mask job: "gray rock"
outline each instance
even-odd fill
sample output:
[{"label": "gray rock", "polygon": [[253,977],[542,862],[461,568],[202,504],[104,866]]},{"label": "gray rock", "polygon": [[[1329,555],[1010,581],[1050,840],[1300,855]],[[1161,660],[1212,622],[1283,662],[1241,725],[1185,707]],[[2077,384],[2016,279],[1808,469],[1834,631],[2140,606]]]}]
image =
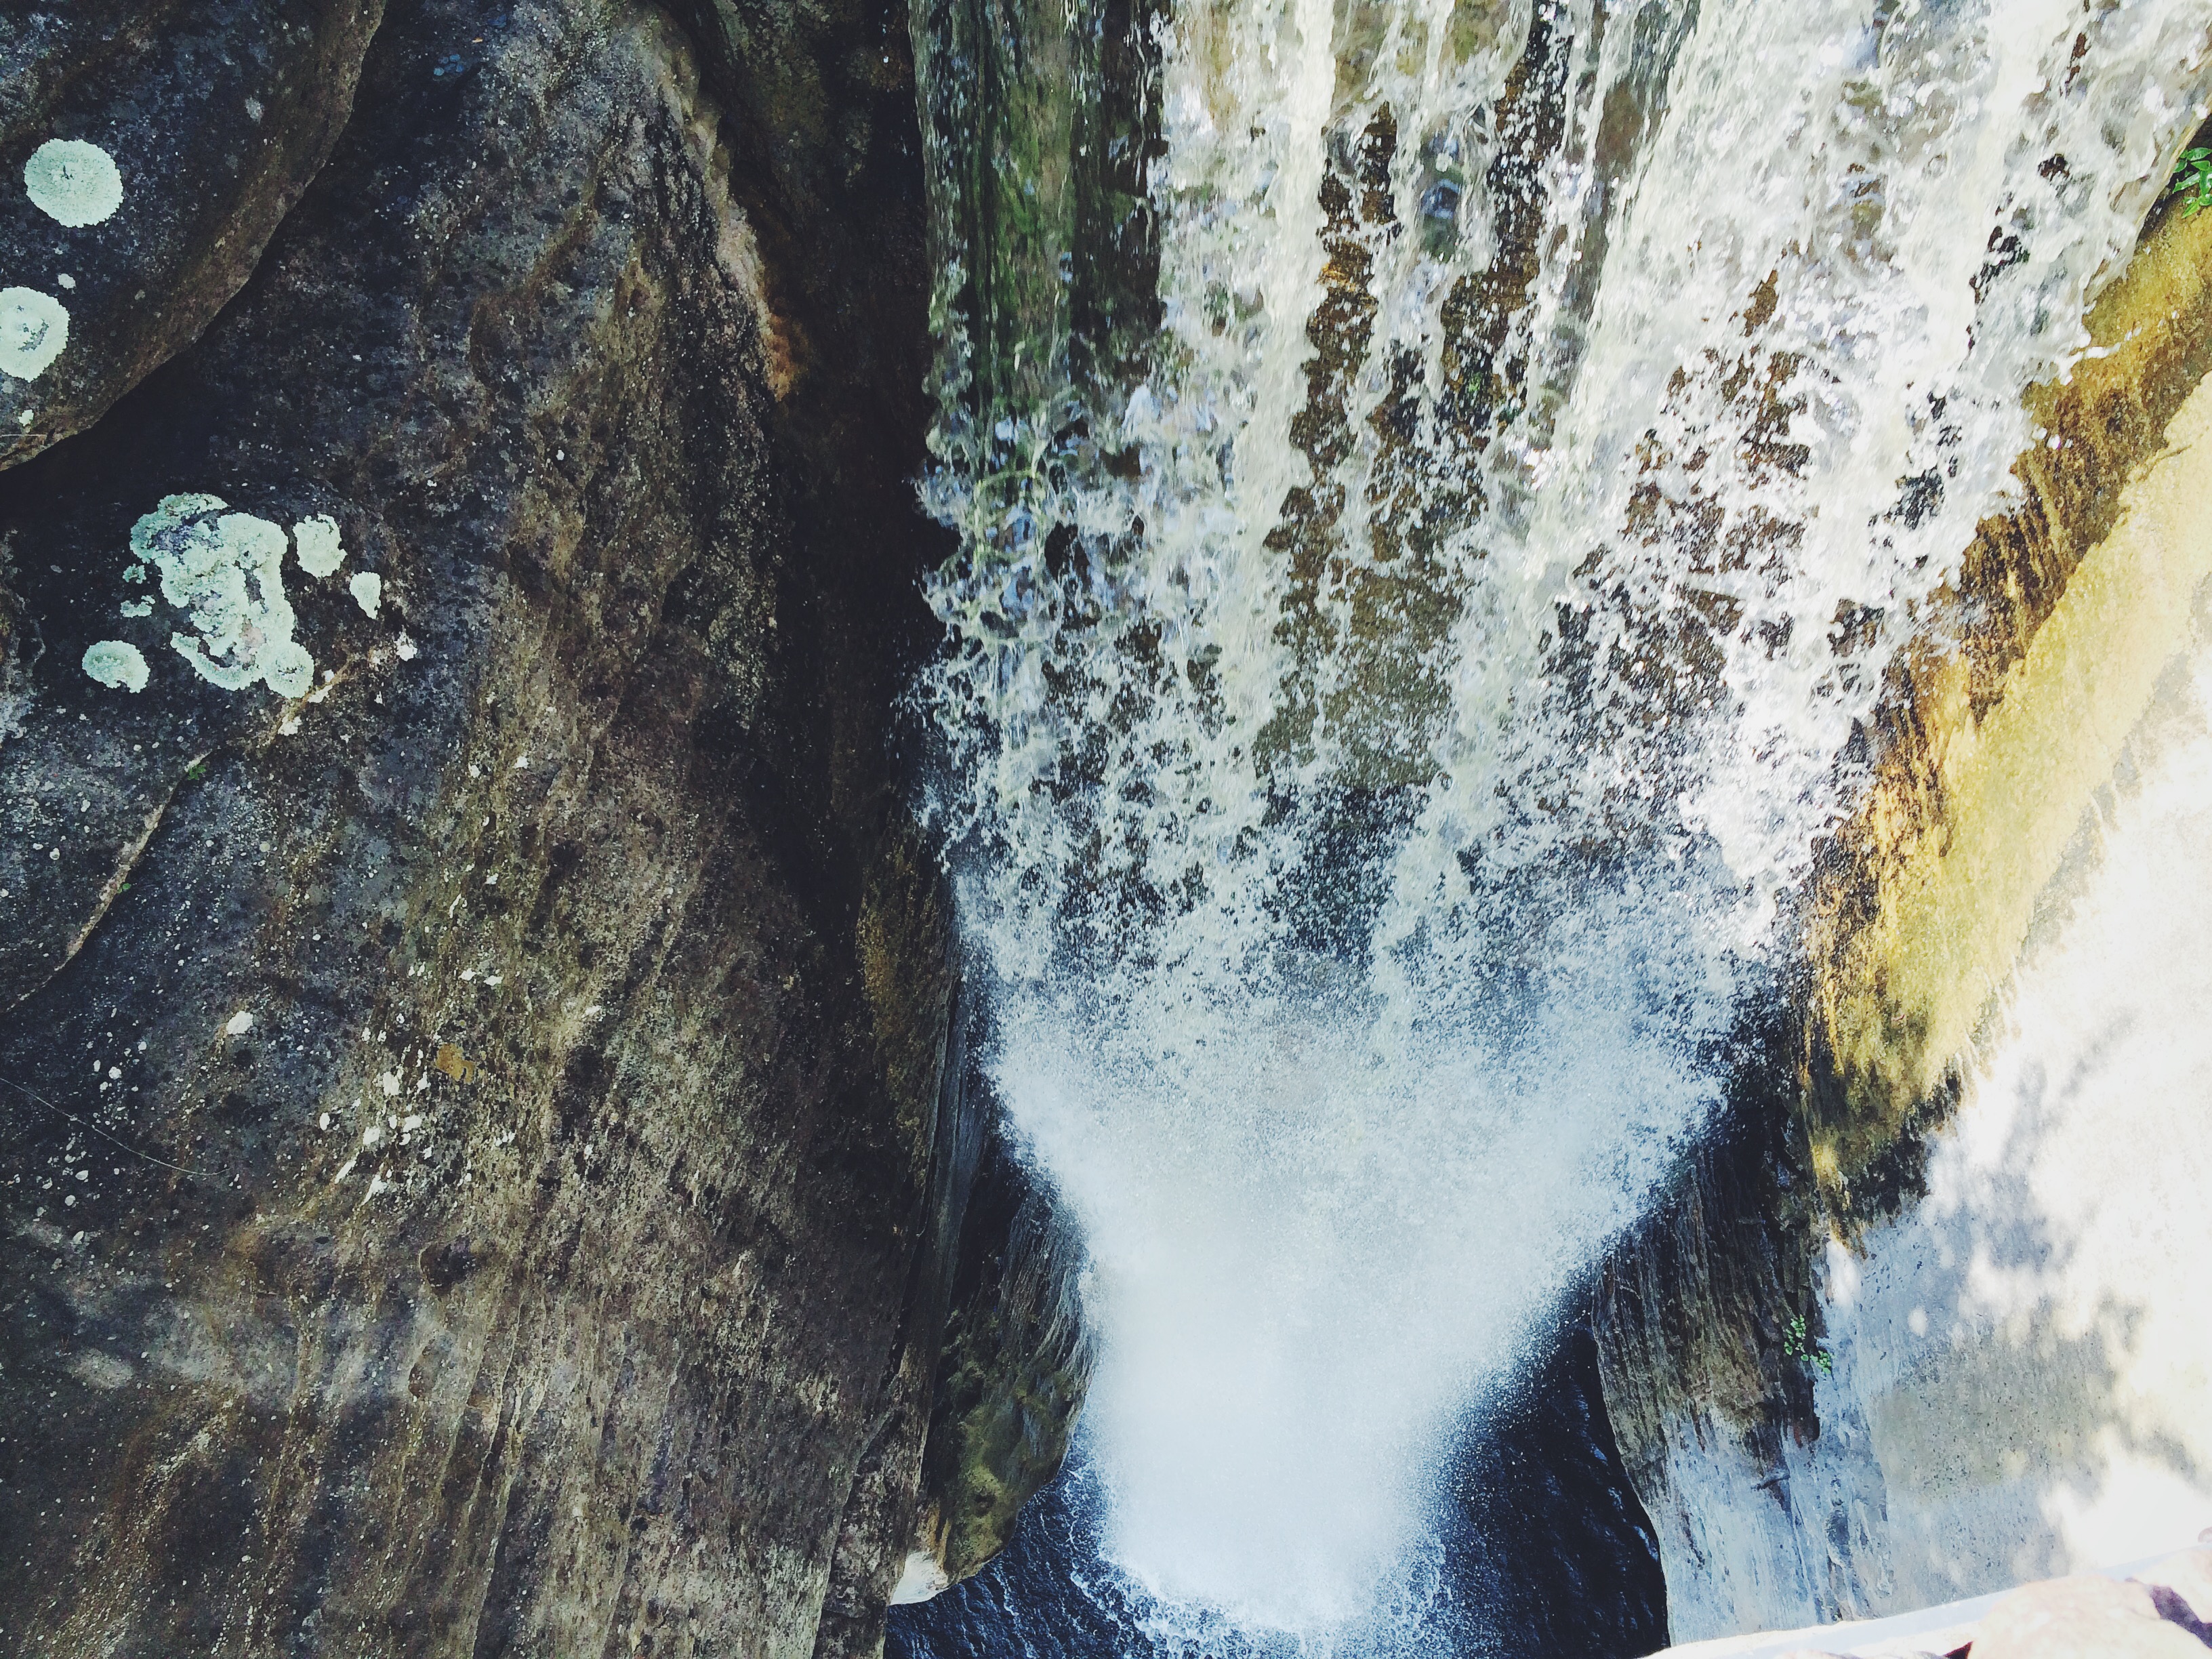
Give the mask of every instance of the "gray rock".
[{"label": "gray rock", "polygon": [[[506,13],[434,0],[388,19],[363,58],[355,118],[222,314],[90,428],[0,477],[0,1649],[27,1654],[871,1653],[914,1528],[957,1193],[981,1132],[945,1061],[957,979],[942,878],[904,821],[887,710],[928,632],[913,574],[940,550],[911,509],[921,421],[918,183],[894,133],[796,171],[837,199],[813,241],[718,60],[655,8],[548,0]],[[314,693],[216,684],[172,642],[194,624],[131,550],[131,530],[167,496],[199,492],[273,526],[289,548],[276,567]],[[904,11],[886,5],[777,36],[793,63],[878,52]],[[58,22],[40,45],[45,108],[69,97],[70,55],[95,50]],[[115,639],[149,665],[141,692],[90,677],[86,648]],[[327,577],[301,567],[298,529],[327,516],[347,555]],[[143,372],[117,358],[76,424]],[[366,570],[382,580],[374,617],[347,590]],[[269,234],[237,207],[229,246]]]},{"label": "gray rock", "polygon": [[[201,333],[249,276],[271,234],[325,161],[349,113],[361,61],[384,10],[382,0],[216,0],[182,6],[171,0],[81,0],[12,13],[0,51],[0,284],[43,297],[51,328],[35,357],[12,364],[0,349],[0,467],[22,460],[95,421],[118,398]],[[76,150],[77,175],[106,167],[108,191],[87,197],[55,178],[52,144]]]}]

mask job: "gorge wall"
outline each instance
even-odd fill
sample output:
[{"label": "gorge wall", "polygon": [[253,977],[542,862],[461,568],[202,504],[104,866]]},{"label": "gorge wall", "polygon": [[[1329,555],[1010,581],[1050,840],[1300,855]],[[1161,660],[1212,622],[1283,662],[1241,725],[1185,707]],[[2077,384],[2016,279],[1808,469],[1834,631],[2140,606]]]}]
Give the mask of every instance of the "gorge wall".
[{"label": "gorge wall", "polygon": [[[966,1005],[943,878],[906,820],[893,700],[932,634],[915,579],[943,550],[915,511],[925,329],[921,189],[904,8],[402,1],[297,7],[115,0],[0,21],[0,259],[12,349],[0,391],[0,1646],[17,1653],[867,1654],[918,1533],[940,1331],[995,1307],[997,1279],[958,1265],[1003,1249],[1007,1206],[964,1207],[991,1131],[958,1042]],[[24,167],[54,139],[111,156],[121,198],[97,219],[31,199]],[[963,1420],[939,1412],[939,1462],[960,1467]],[[1012,1503],[1057,1462],[1034,1450]]]},{"label": "gorge wall", "polygon": [[2182,1547],[2212,1517],[2212,1352],[2192,1311],[2212,1230],[2201,1195],[2212,1170],[2202,1062],[2187,1039],[2211,990],[2193,944],[2205,919],[2207,579],[2212,567],[2205,422],[2212,417],[2212,220],[2166,206],[2088,319],[2094,347],[2032,400],[2041,436],[2018,465],[2020,506],[1984,524],[1940,626],[1897,666],[1866,754],[1873,786],[1826,850],[1806,905],[1807,966],[1796,1006],[1746,1038],[1733,1109],[1652,1217],[1615,1254],[1597,1299],[1606,1396],[1636,1484],[1660,1532],[1675,1640],[1896,1612]]}]

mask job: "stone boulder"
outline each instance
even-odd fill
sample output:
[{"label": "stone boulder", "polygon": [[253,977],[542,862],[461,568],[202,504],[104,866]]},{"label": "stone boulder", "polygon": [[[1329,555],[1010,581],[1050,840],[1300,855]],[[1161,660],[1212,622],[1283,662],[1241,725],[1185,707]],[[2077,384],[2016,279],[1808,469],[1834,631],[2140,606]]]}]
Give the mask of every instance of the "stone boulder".
[{"label": "stone boulder", "polygon": [[[7,394],[34,410],[0,484],[0,1650],[19,1654],[869,1654],[915,1532],[933,1373],[978,1122],[945,1054],[959,978],[943,879],[905,819],[890,709],[930,632],[914,576],[943,550],[915,513],[924,320],[919,177],[898,6],[756,19],[787,74],[866,89],[823,155],[769,155],[719,41],[650,4],[396,5],[94,7],[37,15],[9,52],[7,185],[50,133],[113,146],[125,204],[93,226],[0,221],[13,270],[62,246],[77,284],[69,352]],[[170,149],[92,121],[125,87]]]},{"label": "stone boulder", "polygon": [[384,12],[383,0],[78,0],[11,12],[0,55],[0,466],[21,460],[91,423],[149,373],[198,337],[249,276],[275,229],[323,165],[349,116],[364,54]]}]

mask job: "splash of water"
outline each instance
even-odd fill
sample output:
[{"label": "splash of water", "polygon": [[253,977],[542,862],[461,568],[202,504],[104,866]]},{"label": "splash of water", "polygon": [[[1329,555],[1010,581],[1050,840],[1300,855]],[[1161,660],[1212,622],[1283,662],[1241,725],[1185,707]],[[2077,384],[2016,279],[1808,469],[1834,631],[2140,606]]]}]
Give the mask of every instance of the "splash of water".
[{"label": "splash of water", "polygon": [[1116,1559],[1146,1584],[1260,1625],[1310,1629],[1355,1614],[1416,1535],[1436,1438],[1651,1188],[1714,1099],[1726,1031],[1766,971],[1786,896],[1854,788],[1853,744],[1898,644],[1912,635],[2031,434],[2020,393],[2085,347],[2084,303],[2121,261],[2202,108],[2208,28],[2186,0],[1195,0],[1160,13],[1121,0],[920,0],[916,16],[939,258],[938,422],[925,496],[962,545],[929,587],[948,645],[920,687],[951,757],[935,806],[963,852],[963,909],[998,979],[997,1084],[1018,1131],[1085,1231],[1100,1357],[1088,1411]]}]

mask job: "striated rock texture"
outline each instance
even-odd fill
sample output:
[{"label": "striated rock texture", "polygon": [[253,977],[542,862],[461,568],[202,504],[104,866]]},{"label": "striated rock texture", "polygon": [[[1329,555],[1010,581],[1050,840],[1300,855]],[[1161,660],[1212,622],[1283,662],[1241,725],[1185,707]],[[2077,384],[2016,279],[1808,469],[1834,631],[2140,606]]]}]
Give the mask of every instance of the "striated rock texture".
[{"label": "striated rock texture", "polygon": [[2033,447],[2014,465],[2026,499],[2016,511],[1983,522],[1932,637],[1893,668],[1871,744],[1874,781],[1859,811],[1827,847],[1808,900],[1806,953],[1811,967],[1800,1091],[1806,1155],[1827,1207],[1842,1216],[1870,1218],[1891,1207],[1913,1140],[1941,1120],[1963,1085],[1960,1059],[2027,934],[2038,897],[2057,872],[2088,799],[2106,780],[2187,630],[2191,596],[2212,564],[2212,538],[2197,532],[2202,512],[2166,460],[2188,441],[2177,419],[2212,370],[2212,217],[2185,216],[2170,202],[2087,321],[2099,350],[2028,400],[2056,444]]},{"label": "striated rock texture", "polygon": [[[889,709],[927,634],[914,574],[938,550],[910,506],[920,451],[924,268],[903,8],[717,12],[587,0],[62,8],[8,21],[0,119],[10,170],[49,136],[95,139],[118,160],[124,204],[100,226],[67,232],[12,200],[0,228],[9,270],[69,260],[71,342],[41,380],[6,391],[33,412],[0,490],[0,1649],[21,1654],[841,1655],[872,1652],[914,1533],[938,1339],[982,1124],[948,1051],[959,980],[942,881],[902,818]],[[176,642],[270,664],[285,632],[312,664],[307,696],[216,684]],[[204,534],[133,532],[167,497],[194,495]],[[82,665],[102,641],[143,659],[143,690]]]},{"label": "striated rock texture", "polygon": [[[1660,1534],[1677,1639],[1894,1611],[2078,1565],[2085,1541],[2212,1488],[2201,1438],[2205,1373],[2142,1298],[2168,1231],[2194,1237],[2199,1206],[2157,1198],[2170,1172],[2185,1194],[2212,1156],[2180,1080],[2143,1075],[2099,1096],[2100,1057],[2136,1016],[2119,1009],[2103,1034],[2047,1079],[2035,1068],[1978,1104],[1974,1076],[2037,929],[2056,930],[2160,693],[2204,640],[2201,599],[2212,561],[2203,436],[2212,426],[2212,219],[2166,211],[2088,319],[2100,352],[2031,398],[2050,439],[2020,459],[2022,506],[1981,526],[1937,636],[1896,668],[1867,754],[1874,781],[1860,811],[1827,848],[1803,906],[1805,967],[1794,1007],[1745,1041],[1727,1127],[1690,1159],[1668,1196],[1614,1252],[1599,1298],[1597,1328],[1607,1405],[1638,1489]],[[2090,999],[2077,991],[2042,1024],[2051,1032]],[[1950,1182],[1940,1203],[1923,1203],[1937,1157]],[[2106,1228],[2100,1211],[2142,1211]]]}]

